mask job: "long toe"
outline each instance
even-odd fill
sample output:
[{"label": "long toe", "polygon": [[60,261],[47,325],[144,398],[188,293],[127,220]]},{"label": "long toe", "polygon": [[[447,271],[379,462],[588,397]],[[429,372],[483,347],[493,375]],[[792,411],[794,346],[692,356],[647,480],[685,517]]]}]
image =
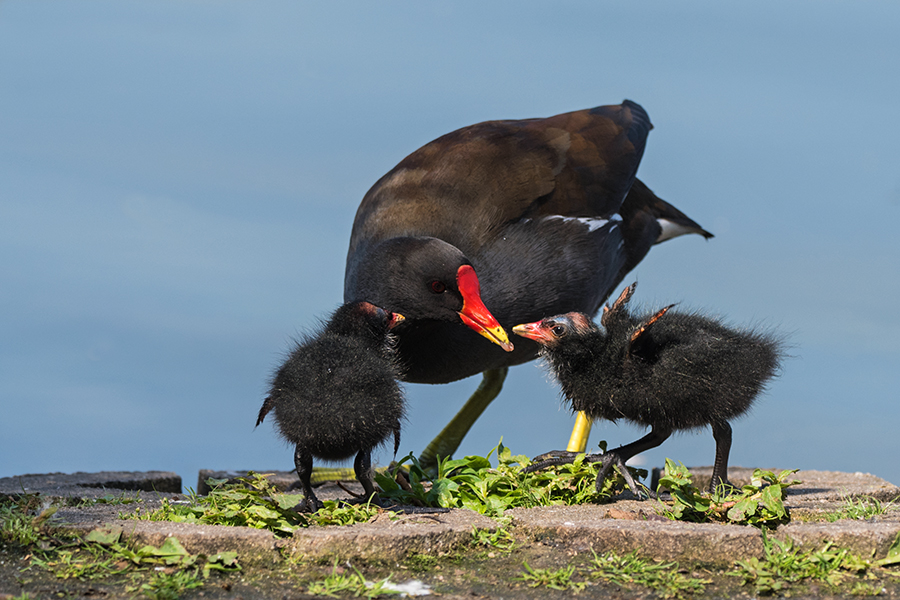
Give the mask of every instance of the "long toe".
[{"label": "long toe", "polygon": [[304,498],[292,509],[299,513],[313,513],[324,507],[324,504],[313,496],[312,498]]},{"label": "long toe", "polygon": [[550,466],[567,464],[571,464],[580,453],[566,451],[555,450],[540,455],[534,458],[531,464],[523,470],[526,474],[541,470]]},{"label": "long toe", "polygon": [[532,462],[545,461],[551,459],[567,459],[570,463],[577,457],[579,453],[565,450],[553,450],[534,457]]},{"label": "long toe", "polygon": [[[643,499],[642,495],[650,498],[654,497],[652,491],[644,485],[636,482],[631,474],[624,461],[618,453],[614,452],[608,452],[602,455],[593,455],[590,457],[599,456],[603,464],[603,466],[598,474],[596,482],[596,489],[598,493],[602,492],[605,480],[609,475],[613,467],[617,467],[625,480],[626,484],[635,496],[639,499]],[[590,462],[598,462],[596,459]]]}]

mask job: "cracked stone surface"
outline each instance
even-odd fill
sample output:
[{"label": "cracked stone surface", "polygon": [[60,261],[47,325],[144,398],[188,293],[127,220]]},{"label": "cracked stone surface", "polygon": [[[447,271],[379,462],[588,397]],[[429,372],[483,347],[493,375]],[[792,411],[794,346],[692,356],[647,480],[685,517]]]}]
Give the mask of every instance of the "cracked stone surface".
[{"label": "cracked stone surface", "polygon": [[[133,543],[160,545],[166,537],[176,536],[189,552],[210,554],[222,551],[237,551],[246,564],[275,562],[284,551],[322,558],[333,556],[378,560],[398,560],[414,554],[444,554],[470,541],[473,527],[489,530],[498,528],[496,521],[466,509],[453,509],[446,513],[381,515],[369,523],[348,526],[312,527],[297,530],[291,539],[278,539],[270,532],[248,528],[129,520],[122,520],[119,515],[140,506],[145,512],[160,505],[162,498],[180,500],[181,479],[173,473],[155,471],[142,473],[120,472],[26,475],[0,479],[0,495],[39,493],[48,498],[63,498],[71,500],[55,514],[55,521],[84,534],[95,528],[120,528]],[[750,526],[674,522],[657,515],[655,500],[638,501],[626,491],[614,501],[603,505],[561,506],[509,510],[513,533],[520,542],[569,551],[626,552],[637,549],[646,556],[662,560],[693,561],[710,564],[731,564],[736,560],[763,555],[761,532]],[[817,547],[829,540],[865,556],[882,557],[900,532],[900,511],[891,512],[869,521],[803,522],[811,517],[839,508],[846,499],[864,497],[887,501],[900,497],[900,488],[870,474],[821,471],[799,471],[794,477],[804,483],[789,489],[786,504],[795,520],[778,528],[776,538],[790,537],[801,546]],[[360,487],[355,482],[326,483],[316,491],[321,499],[347,498]],[[130,496],[140,498],[141,504],[103,504],[80,505],[71,501]],[[295,473],[256,470],[260,473],[273,473],[271,480],[283,490],[296,480]],[[730,478],[737,486],[750,480],[752,469],[731,468]],[[202,471],[200,477],[232,478],[246,472]],[[691,469],[698,484],[710,468]]]}]

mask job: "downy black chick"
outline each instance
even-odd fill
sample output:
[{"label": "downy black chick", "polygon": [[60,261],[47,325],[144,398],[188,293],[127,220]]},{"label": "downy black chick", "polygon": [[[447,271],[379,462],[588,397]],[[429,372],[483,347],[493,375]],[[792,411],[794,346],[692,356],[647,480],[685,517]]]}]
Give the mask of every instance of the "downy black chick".
[{"label": "downy black chick", "polygon": [[[672,305],[648,315],[632,316],[626,307],[637,285],[626,288],[612,306],[605,306],[601,317],[602,331],[583,313],[569,313],[514,327],[513,332],[541,343],[541,352],[575,411],[584,411],[591,419],[624,420],[651,427],[651,431],[639,440],[602,454],[588,457],[588,461],[604,463],[596,482],[598,492],[613,466],[617,465],[634,493],[641,494],[624,463],[636,454],[661,445],[674,431],[711,426],[716,445],[716,454],[710,488],[727,483],[727,466],[732,437],[730,421],[746,412],[769,379],[776,375],[782,355],[782,343],[776,336],[758,331],[734,329],[715,319],[693,312],[670,311]],[[572,461],[577,453],[554,451],[537,457],[529,471]]]},{"label": "downy black chick", "polygon": [[367,498],[377,501],[371,470],[371,451],[393,435],[395,456],[399,446],[401,421],[405,413],[405,401],[396,379],[401,375],[390,330],[405,318],[401,314],[388,312],[367,302],[354,302],[341,306],[319,332],[300,341],[273,377],[269,394],[259,412],[257,427],[272,409],[282,436],[295,446],[295,464],[304,498],[298,506],[298,510],[312,512],[323,506],[313,492],[310,482],[314,457],[326,460],[343,460],[355,454],[354,470]]}]

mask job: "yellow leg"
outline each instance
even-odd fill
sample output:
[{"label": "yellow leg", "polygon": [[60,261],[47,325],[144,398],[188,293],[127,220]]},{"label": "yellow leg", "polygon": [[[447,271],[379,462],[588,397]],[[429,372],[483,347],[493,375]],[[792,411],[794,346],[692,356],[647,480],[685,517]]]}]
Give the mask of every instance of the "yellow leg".
[{"label": "yellow leg", "polygon": [[346,468],[334,467],[314,467],[310,480],[312,484],[317,484],[328,481],[356,481],[355,470],[351,467]]},{"label": "yellow leg", "polygon": [[450,457],[458,448],[460,443],[477,419],[500,392],[509,368],[504,367],[499,369],[493,369],[484,372],[482,382],[459,412],[428,445],[419,457],[419,464],[428,471],[436,472],[438,458]]},{"label": "yellow leg", "polygon": [[567,448],[567,451],[574,452],[585,452],[587,447],[588,440],[592,425],[592,421],[586,416],[584,412],[578,411],[575,424],[573,428]]}]

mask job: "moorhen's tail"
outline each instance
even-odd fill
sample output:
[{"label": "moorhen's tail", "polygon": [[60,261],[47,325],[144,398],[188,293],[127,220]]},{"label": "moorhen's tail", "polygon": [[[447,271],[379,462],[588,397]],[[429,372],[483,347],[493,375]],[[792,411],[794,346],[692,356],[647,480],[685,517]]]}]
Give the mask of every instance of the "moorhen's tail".
[{"label": "moorhen's tail", "polygon": [[684,234],[698,234],[707,239],[712,238],[713,234],[707,231],[679,210],[655,195],[643,182],[636,178],[619,211],[622,218],[622,232],[626,248],[626,262],[620,270],[617,281],[621,281],[644,257],[653,245]]},{"label": "moorhen's tail", "polygon": [[654,219],[660,227],[660,232],[655,238],[654,244],[685,234],[698,234],[707,239],[714,237],[712,233],[708,232],[682,212],[657,196],[639,178],[635,180],[621,207],[621,215],[626,222],[643,216]]}]

